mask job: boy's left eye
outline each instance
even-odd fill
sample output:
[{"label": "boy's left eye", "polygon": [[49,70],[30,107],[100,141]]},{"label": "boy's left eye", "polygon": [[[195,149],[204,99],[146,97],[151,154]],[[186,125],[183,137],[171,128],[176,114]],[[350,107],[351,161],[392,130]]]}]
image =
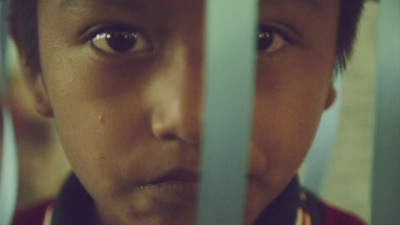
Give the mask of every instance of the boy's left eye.
[{"label": "boy's left eye", "polygon": [[266,26],[260,26],[258,32],[258,41],[257,43],[258,51],[262,51],[268,53],[273,53],[279,50],[285,46],[286,42],[282,35],[273,28]]},{"label": "boy's left eye", "polygon": [[151,50],[151,46],[148,42],[136,29],[132,28],[116,27],[107,28],[96,34],[90,41],[93,46],[97,49],[104,52],[109,53],[116,53],[137,52],[141,52]]}]

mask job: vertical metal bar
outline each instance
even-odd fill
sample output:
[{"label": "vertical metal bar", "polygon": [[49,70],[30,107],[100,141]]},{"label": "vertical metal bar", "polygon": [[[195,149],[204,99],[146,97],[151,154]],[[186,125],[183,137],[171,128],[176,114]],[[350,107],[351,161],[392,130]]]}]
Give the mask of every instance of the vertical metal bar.
[{"label": "vertical metal bar", "polygon": [[15,139],[11,116],[5,104],[5,97],[7,90],[8,83],[7,52],[8,28],[8,24],[7,20],[10,1],[6,0],[1,1],[0,10],[0,104],[4,106],[2,111],[4,123],[3,124],[3,142],[1,158],[0,179],[0,224],[6,225],[11,224],[17,201],[18,185],[18,165]]},{"label": "vertical metal bar", "polygon": [[400,140],[400,23],[400,0],[387,0],[380,2],[377,45],[377,64],[375,90],[375,119],[373,177],[372,192],[372,207],[371,220],[373,225],[390,224],[400,224]]},{"label": "vertical metal bar", "polygon": [[14,214],[17,201],[18,187],[18,165],[16,147],[16,142],[12,123],[12,119],[10,113],[5,106],[3,109],[3,121],[4,119],[3,128],[3,145],[2,147],[3,151],[1,157],[2,163],[1,161],[0,194],[0,224],[4,224],[6,225],[11,224],[12,218]]},{"label": "vertical metal bar", "polygon": [[201,180],[200,185],[200,195],[197,225],[238,225],[243,223],[245,196],[247,180],[246,176],[251,128],[254,85],[258,8],[258,0],[207,0],[206,5],[206,34],[205,69],[206,73],[205,90],[205,105],[203,131]]}]

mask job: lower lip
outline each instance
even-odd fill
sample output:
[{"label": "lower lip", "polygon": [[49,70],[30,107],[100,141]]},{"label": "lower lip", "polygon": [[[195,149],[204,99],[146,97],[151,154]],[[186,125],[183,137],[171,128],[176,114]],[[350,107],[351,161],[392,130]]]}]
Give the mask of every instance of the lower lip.
[{"label": "lower lip", "polygon": [[144,191],[156,194],[157,195],[163,195],[169,197],[171,197],[177,200],[179,199],[187,201],[192,201],[197,200],[198,194],[198,182],[194,182],[172,181],[168,181],[170,182],[166,182],[154,184],[148,184],[140,186],[140,188]]}]

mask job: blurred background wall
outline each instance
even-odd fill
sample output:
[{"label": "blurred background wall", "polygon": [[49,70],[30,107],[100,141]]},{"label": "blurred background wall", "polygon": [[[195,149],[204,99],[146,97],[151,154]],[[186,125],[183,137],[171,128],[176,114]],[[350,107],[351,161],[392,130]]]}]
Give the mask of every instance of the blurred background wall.
[{"label": "blurred background wall", "polygon": [[333,157],[331,165],[322,194],[322,196],[326,201],[335,205],[353,212],[365,220],[369,222],[370,212],[370,189],[372,161],[372,156],[373,120],[375,65],[376,30],[378,11],[378,4],[375,2],[367,2],[361,23],[353,57],[343,75],[343,94],[342,111],[338,142]]}]

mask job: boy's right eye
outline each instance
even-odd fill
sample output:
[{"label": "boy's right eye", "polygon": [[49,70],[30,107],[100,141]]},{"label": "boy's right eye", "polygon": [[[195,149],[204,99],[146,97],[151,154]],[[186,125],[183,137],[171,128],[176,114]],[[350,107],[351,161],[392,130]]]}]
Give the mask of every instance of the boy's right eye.
[{"label": "boy's right eye", "polygon": [[258,50],[258,51],[262,51],[271,54],[277,52],[283,48],[286,44],[286,41],[281,32],[278,32],[277,29],[267,26],[263,26],[263,25],[259,27],[258,40],[257,44]]},{"label": "boy's right eye", "polygon": [[98,31],[90,41],[93,47],[100,51],[107,53],[113,53],[111,54],[119,53],[119,54],[131,52],[142,52],[151,50],[152,48],[148,41],[144,38],[142,34],[133,28],[121,27],[110,27],[103,29],[99,33]]}]

